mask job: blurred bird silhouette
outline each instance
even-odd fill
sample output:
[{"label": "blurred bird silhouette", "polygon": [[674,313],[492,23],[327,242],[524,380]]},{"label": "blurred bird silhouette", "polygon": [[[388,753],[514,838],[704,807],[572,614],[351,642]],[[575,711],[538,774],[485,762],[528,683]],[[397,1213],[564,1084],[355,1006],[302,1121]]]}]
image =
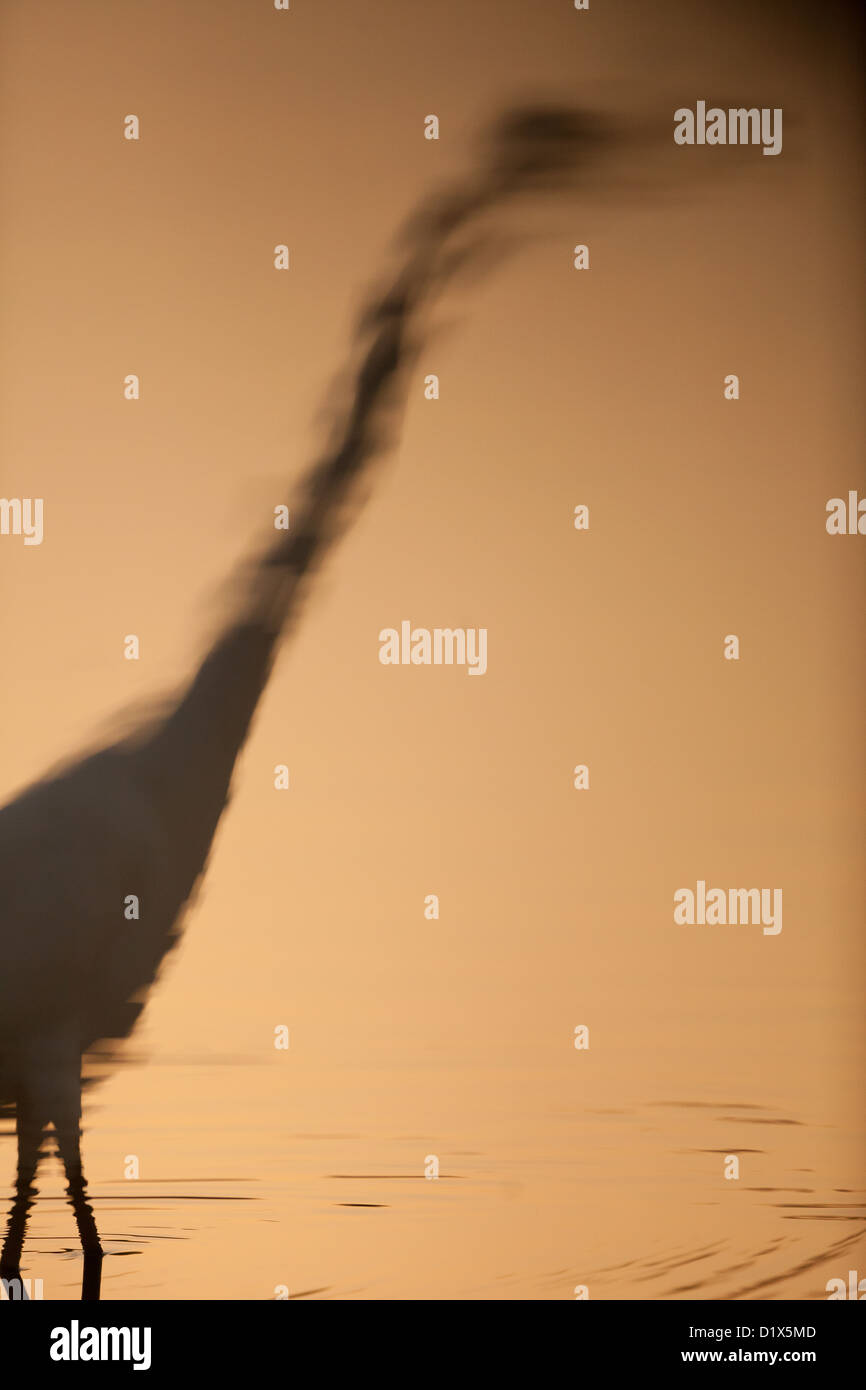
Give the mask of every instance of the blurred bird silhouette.
[{"label": "blurred bird silhouette", "polygon": [[[353,336],[348,398],[335,415],[333,439],[306,479],[290,530],[265,549],[247,572],[238,609],[219,634],[186,689],[155,721],[31,786],[0,810],[0,1108],[15,1111],[18,1154],[15,1193],[0,1264],[3,1280],[19,1279],[27,1215],[33,1203],[38,1164],[52,1124],[84,1255],[83,1298],[99,1297],[102,1249],[85,1182],[81,1153],[82,1058],[99,1041],[128,1036],[205,869],[214,834],[229,797],[231,778],[281,641],[296,618],[312,572],[349,519],[357,482],[385,446],[402,393],[397,389],[421,339],[424,308],[444,282],[469,265],[480,266],[495,244],[494,229],[483,230],[483,214],[522,193],[566,189],[609,138],[594,119],[573,110],[538,107],[508,112],[486,135],[477,169],[466,181],[425,202],[404,227],[399,271],[361,314]],[[139,920],[127,920],[123,906],[131,894],[139,898]]]}]

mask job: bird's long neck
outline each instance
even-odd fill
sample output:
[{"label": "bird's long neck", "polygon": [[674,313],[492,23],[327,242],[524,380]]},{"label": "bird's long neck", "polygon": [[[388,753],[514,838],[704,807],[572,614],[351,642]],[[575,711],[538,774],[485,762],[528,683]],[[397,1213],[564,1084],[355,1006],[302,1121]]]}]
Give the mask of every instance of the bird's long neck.
[{"label": "bird's long neck", "polygon": [[401,400],[394,383],[420,340],[419,310],[436,289],[488,244],[483,236],[467,240],[463,233],[486,209],[531,183],[541,170],[556,169],[572,154],[576,136],[571,117],[532,114],[503,123],[484,170],[466,185],[424,204],[409,220],[403,239],[408,248],[400,271],[384,293],[376,294],[362,316],[354,338],[350,395],[336,427],[334,443],[308,475],[294,525],[257,562],[240,612],[215,641],[182,698],[145,742],[139,767],[161,806],[195,847],[204,856],[227,798],[234,764],[245,742],[272,665],[277,642],[297,616],[307,577],[341,529],[358,480],[387,439],[386,425]]},{"label": "bird's long neck", "polygon": [[205,855],[226,800],[235,763],[245,742],[270,673],[278,641],[296,619],[309,576],[345,523],[355,483],[382,447],[390,416],[400,404],[394,383],[413,350],[408,341],[419,307],[434,281],[448,272],[437,261],[439,246],[477,205],[477,195],[461,200],[422,249],[417,246],[392,285],[375,299],[363,316],[357,332],[356,361],[349,400],[339,422],[332,447],[310,471],[289,532],[279,537],[255,564],[236,617],[225,627],[209,650],[183,695],[142,745],[139,767],[161,809],[188,841],[193,859]]}]

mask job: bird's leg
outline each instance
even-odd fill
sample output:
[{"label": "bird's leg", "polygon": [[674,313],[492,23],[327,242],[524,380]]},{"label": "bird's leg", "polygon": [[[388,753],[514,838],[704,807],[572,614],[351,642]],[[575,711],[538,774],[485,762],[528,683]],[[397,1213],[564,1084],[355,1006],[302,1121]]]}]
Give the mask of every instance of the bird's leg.
[{"label": "bird's leg", "polygon": [[27,1219],[36,1195],[34,1181],[41,1153],[43,1125],[38,1113],[29,1106],[26,1098],[20,1097],[17,1103],[17,1136],[18,1152],[15,1197],[10,1211],[7,1231],[0,1258],[0,1276],[8,1286],[13,1279],[18,1281],[18,1291],[23,1292],[23,1287],[20,1283],[20,1266]]},{"label": "bird's leg", "polygon": [[92,1208],[88,1200],[81,1156],[81,1103],[79,1075],[76,1079],[74,1098],[70,1088],[65,1088],[63,1105],[55,1114],[54,1121],[58,1152],[63,1163],[67,1181],[67,1191],[75,1216],[84,1256],[84,1266],[82,1286],[82,1301],[98,1301],[100,1294],[103,1252]]}]

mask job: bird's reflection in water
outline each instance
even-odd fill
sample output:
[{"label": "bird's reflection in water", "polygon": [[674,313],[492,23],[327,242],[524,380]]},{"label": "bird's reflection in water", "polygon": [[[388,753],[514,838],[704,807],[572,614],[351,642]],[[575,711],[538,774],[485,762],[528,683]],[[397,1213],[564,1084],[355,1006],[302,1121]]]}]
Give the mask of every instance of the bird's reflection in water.
[{"label": "bird's reflection in water", "polygon": [[[823,1299],[829,1281],[863,1268],[866,1196],[855,1175],[854,1150],[833,1124],[812,1122],[785,1108],[690,1099],[611,1105],[611,1076],[601,1078],[585,1106],[569,1105],[561,1073],[533,1073],[520,1095],[521,1146],[507,1114],[464,1103],[503,1084],[496,1072],[467,1079],[457,1064],[425,1073],[425,1097],[444,1111],[456,1096],[461,1125],[436,1135],[442,1161],[438,1183],[427,1182],[420,1159],[430,1148],[406,1118],[412,1112],[414,1068],[386,1067],[372,1078],[382,1105],[371,1115],[363,1083],[370,1073],[339,1065],[292,1079],[293,1110],[281,1105],[286,1073],[274,1060],[224,1058],[218,1063],[158,1055],[145,1066],[125,1068],[101,1093],[115,1134],[135,1132],[148,1161],[139,1180],[101,1179],[95,1205],[104,1251],[101,1292],[107,1298],[225,1297],[225,1268],[233,1268],[232,1295],[243,1299],[407,1297],[573,1299],[576,1286],[588,1285],[593,1299]],[[65,1199],[58,1183],[44,1192],[30,1226],[26,1277],[43,1279],[47,1299],[69,1299],[83,1267],[61,1219]],[[167,1124],[161,1066],[182,1077],[183,1108]],[[102,1172],[113,1162],[116,1142],[96,1124],[94,1158]],[[720,1178],[725,1152],[739,1152],[744,1170],[737,1186]],[[634,1081],[622,1074],[615,1089],[625,1097]],[[241,1268],[232,1263],[239,1240],[246,1254]],[[309,1124],[314,1114],[326,1123],[320,1133]],[[344,1116],[345,1130],[331,1127],[337,1114]]]}]

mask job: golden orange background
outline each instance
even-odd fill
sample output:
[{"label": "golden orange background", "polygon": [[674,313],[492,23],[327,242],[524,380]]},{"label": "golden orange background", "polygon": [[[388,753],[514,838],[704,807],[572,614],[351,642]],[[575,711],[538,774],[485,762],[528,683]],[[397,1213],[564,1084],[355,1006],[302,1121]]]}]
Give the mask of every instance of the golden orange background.
[{"label": "golden orange background", "polygon": [[[116,710],[184,680],[213,628],[221,586],[321,447],[318,407],[345,355],[348,328],[405,212],[471,162],[471,141],[490,113],[529,93],[581,104],[662,132],[652,161],[635,156],[574,200],[525,212],[535,236],[482,283],[450,295],[415,370],[400,444],[376,476],[368,505],[329,563],[271,681],[241,763],[203,892],[134,1044],[148,1065],[117,1069],[86,1110],[86,1165],[106,1248],[105,1297],[272,1297],[275,1286],[320,1297],[572,1298],[579,1283],[595,1298],[823,1298],[826,1279],[865,1267],[863,1098],[864,539],[825,534],[826,500],[863,490],[862,86],[842,8],[594,1],[584,14],[563,0],[414,3],[268,3],[24,4],[2,5],[1,494],[46,499],[43,546],[0,537],[3,798],[99,734]],[[784,153],[674,147],[673,110],[700,100],[784,108]],[[380,666],[378,631],[401,623],[488,628],[488,673]],[[696,882],[784,888],[784,929],[674,927],[672,893]],[[26,1271],[64,1298],[80,1278],[58,1169],[45,1167]],[[574,764],[590,765],[591,790],[572,790]],[[722,660],[725,634],[740,635],[741,661]],[[576,242],[590,245],[591,270],[571,268]],[[290,245],[291,271],[273,270],[273,246]],[[740,1182],[723,1180],[726,1153],[741,1155]],[[272,790],[278,762],[290,765],[291,791]],[[141,1158],[140,1182],[123,1182],[125,1155]],[[12,1182],[13,1142],[2,1140],[2,1180]],[[740,374],[741,400],[722,399],[728,372]],[[123,400],[126,374],[141,376],[141,400]],[[441,1181],[423,1180],[425,1155],[440,1156]],[[129,632],[142,639],[138,664],[121,656]],[[441,400],[424,401],[426,373],[440,375]],[[122,139],[126,114],[140,116],[141,140]],[[427,893],[441,895],[441,920],[424,920]],[[590,1052],[573,1049],[575,1025],[590,1026]],[[577,503],[591,507],[587,534],[571,525]],[[427,113],[440,116],[439,142],[422,138]],[[292,1030],[287,1054],[272,1048],[278,1023]]]}]

